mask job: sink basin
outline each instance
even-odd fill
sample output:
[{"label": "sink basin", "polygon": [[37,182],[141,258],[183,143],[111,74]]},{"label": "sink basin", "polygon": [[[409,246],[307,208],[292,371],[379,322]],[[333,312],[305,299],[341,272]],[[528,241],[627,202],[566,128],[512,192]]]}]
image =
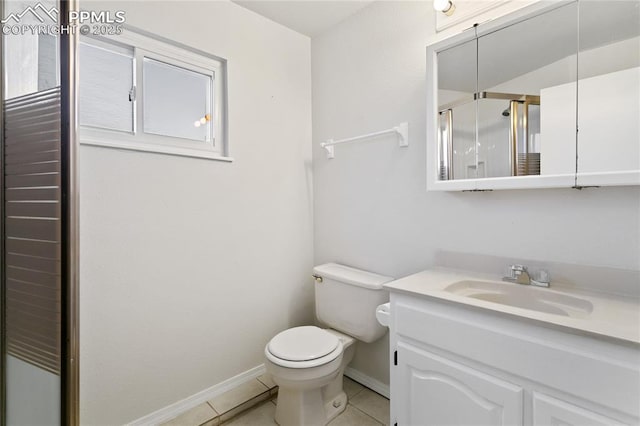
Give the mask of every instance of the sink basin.
[{"label": "sink basin", "polygon": [[555,292],[551,290],[513,283],[493,281],[462,280],[447,286],[444,291],[457,295],[499,304],[546,313],[576,318],[584,318],[590,315],[593,310],[593,305],[590,301],[577,297]]}]

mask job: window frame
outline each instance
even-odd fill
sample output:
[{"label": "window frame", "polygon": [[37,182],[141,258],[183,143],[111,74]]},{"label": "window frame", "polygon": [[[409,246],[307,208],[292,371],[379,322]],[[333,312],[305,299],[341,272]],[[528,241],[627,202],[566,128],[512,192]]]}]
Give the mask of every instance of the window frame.
[{"label": "window frame", "polygon": [[[93,127],[84,125],[80,126],[80,144],[139,151],[226,161],[231,161],[227,139],[226,60],[214,56],[161,38],[139,32],[128,27],[120,35],[106,36],[82,36],[81,42],[103,48],[106,43],[123,46],[133,49],[133,82],[135,93],[132,109],[133,115],[133,131],[129,132]],[[208,142],[144,132],[144,70],[143,65],[144,57],[211,77],[211,91],[208,95],[211,100],[212,131]]]}]

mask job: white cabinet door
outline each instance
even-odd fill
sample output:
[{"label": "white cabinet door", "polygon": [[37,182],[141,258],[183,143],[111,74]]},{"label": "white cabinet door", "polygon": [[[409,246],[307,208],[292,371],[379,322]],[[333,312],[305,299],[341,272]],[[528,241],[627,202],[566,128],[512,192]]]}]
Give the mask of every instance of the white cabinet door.
[{"label": "white cabinet door", "polygon": [[607,426],[622,425],[615,420],[563,401],[534,391],[533,398],[533,426]]},{"label": "white cabinet door", "polygon": [[399,368],[396,383],[397,387],[391,390],[394,399],[398,426],[461,425],[523,425],[523,389],[506,381],[407,344],[403,342],[398,342],[398,365],[392,368]]}]

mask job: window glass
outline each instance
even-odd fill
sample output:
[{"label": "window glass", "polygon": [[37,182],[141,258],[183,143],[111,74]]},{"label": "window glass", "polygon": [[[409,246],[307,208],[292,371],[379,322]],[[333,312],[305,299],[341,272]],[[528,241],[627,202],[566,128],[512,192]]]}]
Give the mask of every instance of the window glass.
[{"label": "window glass", "polygon": [[80,108],[79,113],[81,125],[96,127],[119,131],[134,132],[134,106],[132,89],[134,85],[133,49],[114,45],[80,43],[80,87],[79,94]]},{"label": "window glass", "polygon": [[143,61],[143,114],[144,132],[154,134],[207,142],[211,142],[212,128],[211,94],[212,82],[212,77],[207,75],[145,57]]}]

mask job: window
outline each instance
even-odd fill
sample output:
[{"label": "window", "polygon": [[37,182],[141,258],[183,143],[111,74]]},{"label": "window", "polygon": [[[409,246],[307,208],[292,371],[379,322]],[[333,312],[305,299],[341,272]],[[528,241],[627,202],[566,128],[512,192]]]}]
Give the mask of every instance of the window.
[{"label": "window", "polygon": [[82,37],[80,43],[80,59],[79,114],[81,129],[81,143],[119,148],[188,156],[228,160],[225,142],[225,61],[197,51],[153,38],[128,30],[121,35],[97,38]]},{"label": "window", "polygon": [[94,44],[81,43],[79,53],[82,63],[82,70],[80,79],[79,100],[81,106],[79,110],[81,125],[126,132],[134,132],[134,104],[130,101],[128,94],[134,86],[134,50],[130,47],[120,47],[104,43]]}]

